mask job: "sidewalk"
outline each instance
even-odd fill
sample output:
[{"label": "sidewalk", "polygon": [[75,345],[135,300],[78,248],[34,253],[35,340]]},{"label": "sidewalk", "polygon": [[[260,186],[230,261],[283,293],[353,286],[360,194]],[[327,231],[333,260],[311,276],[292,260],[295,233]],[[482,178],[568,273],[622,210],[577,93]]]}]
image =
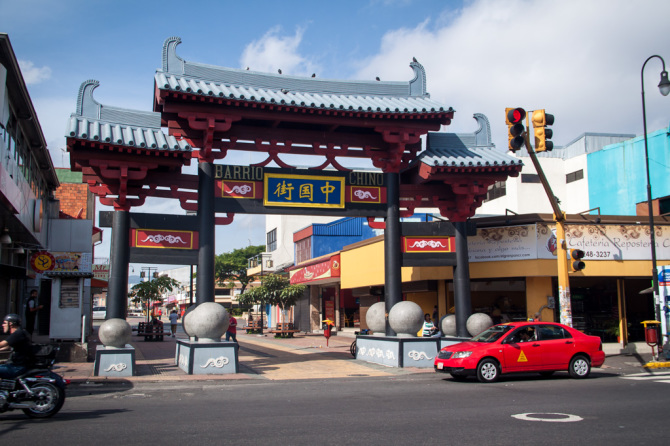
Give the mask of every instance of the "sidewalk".
[{"label": "sidewalk", "polygon": [[[404,374],[432,372],[432,369],[420,369],[416,368],[394,369],[355,360],[350,353],[350,346],[355,338],[342,333],[338,336],[332,336],[328,342],[321,334],[301,334],[291,338],[274,338],[272,334],[260,335],[238,333],[240,373],[236,374],[220,375],[188,375],[175,364],[176,339],[188,339],[180,328],[176,338],[167,337],[161,342],[144,342],[143,337],[133,336],[130,343],[136,350],[136,376],[117,378],[93,376],[94,363],[57,363],[55,371],[73,383],[128,381],[138,382],[259,379],[278,380],[339,378],[351,376],[390,376]],[[97,339],[91,339],[88,344],[98,343]],[[94,345],[88,347],[96,350]]]},{"label": "sidewalk", "polygon": [[[240,373],[224,375],[188,375],[175,364],[176,339],[187,339],[180,327],[176,338],[166,337],[163,342],[145,342],[142,337],[132,336],[131,344],[136,350],[136,376],[119,378],[93,376],[94,363],[58,363],[55,371],[75,383],[97,383],[127,381],[135,382],[187,381],[236,380],[258,379],[271,380],[320,379],[371,376],[393,376],[420,373],[433,373],[433,369],[411,368],[391,368],[356,360],[350,355],[350,346],[354,339],[353,333],[341,332],[327,341],[321,334],[301,334],[291,338],[274,338],[272,334],[261,335],[238,333]],[[603,348],[608,356],[603,369],[616,374],[638,373],[647,370],[644,365],[651,361],[651,348],[644,343],[630,344],[630,353],[625,354],[621,352],[619,344],[606,344]],[[657,363],[662,367],[670,367],[670,363]]]}]

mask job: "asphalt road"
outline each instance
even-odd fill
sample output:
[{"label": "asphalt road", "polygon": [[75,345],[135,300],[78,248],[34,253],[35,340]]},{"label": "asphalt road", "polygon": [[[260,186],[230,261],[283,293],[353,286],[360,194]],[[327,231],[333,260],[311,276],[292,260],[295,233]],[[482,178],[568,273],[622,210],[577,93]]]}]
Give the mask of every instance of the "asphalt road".
[{"label": "asphalt road", "polygon": [[427,373],[388,378],[356,377],[339,379],[272,382],[264,380],[146,383],[131,385],[83,384],[70,387],[64,408],[53,419],[31,421],[20,412],[0,413],[0,438],[2,444],[27,445],[53,440],[58,444],[77,445],[103,444],[148,445],[153,440],[161,444],[235,444],[328,445],[333,444],[396,445],[451,444],[465,445],[612,444],[664,444],[670,432],[668,401],[670,397],[670,372],[658,372],[655,378],[633,379],[603,370],[594,370],[588,380],[572,380],[564,372],[547,379],[535,375],[509,377],[495,384],[481,384],[475,381],[455,382],[446,375]]}]

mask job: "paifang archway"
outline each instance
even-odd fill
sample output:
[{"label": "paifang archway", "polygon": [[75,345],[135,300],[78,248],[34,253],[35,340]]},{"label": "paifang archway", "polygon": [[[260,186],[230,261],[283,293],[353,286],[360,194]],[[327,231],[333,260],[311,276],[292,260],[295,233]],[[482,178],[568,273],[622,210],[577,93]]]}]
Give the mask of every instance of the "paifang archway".
[{"label": "paifang archway", "polygon": [[[216,161],[224,159],[230,151],[247,151],[267,154],[266,160],[250,167],[263,167],[272,162],[285,169],[293,168],[282,159],[283,153],[321,157],[312,170],[320,172],[330,166],[340,171],[347,171],[337,160],[343,157],[368,159],[383,172],[387,196],[385,215],[385,298],[387,311],[401,299],[400,248],[400,215],[411,215],[415,207],[437,207],[456,223],[464,223],[485,196],[488,185],[519,173],[520,164],[504,162],[484,169],[479,164],[460,166],[457,175],[450,176],[448,167],[423,168],[417,157],[421,149],[421,137],[450,123],[455,111],[432,100],[426,90],[426,76],[422,65],[415,60],[409,64],[415,76],[408,82],[369,81],[348,81],[290,76],[219,67],[186,61],[177,55],[178,36],[165,40],[162,51],[162,68],[155,73],[153,112],[130,110],[100,104],[92,97],[97,81],[85,81],[80,88],[76,112],[70,117],[67,138],[72,170],[82,170],[84,180],[103,203],[114,207],[111,263],[108,296],[108,318],[124,318],[126,285],[128,280],[129,212],[132,207],[141,206],[148,196],[177,199],[184,210],[197,211],[199,236],[196,303],[214,302],[214,226],[232,222],[233,213],[216,218],[215,183]],[[181,169],[195,159],[198,163],[198,175],[184,174]],[[404,170],[411,182],[401,184],[400,175]],[[460,243],[466,243],[463,225]],[[387,324],[386,335],[395,335]]]}]

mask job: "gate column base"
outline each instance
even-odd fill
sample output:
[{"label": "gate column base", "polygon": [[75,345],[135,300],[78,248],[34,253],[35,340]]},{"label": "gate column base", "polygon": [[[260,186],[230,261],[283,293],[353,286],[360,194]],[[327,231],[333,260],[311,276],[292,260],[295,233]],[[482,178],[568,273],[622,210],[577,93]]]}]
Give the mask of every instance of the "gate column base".
[{"label": "gate column base", "polygon": [[238,357],[239,345],[235,342],[220,341],[218,342],[201,342],[186,340],[177,340],[176,344],[175,363],[180,369],[190,375],[217,374],[234,374],[239,373],[239,361]]}]

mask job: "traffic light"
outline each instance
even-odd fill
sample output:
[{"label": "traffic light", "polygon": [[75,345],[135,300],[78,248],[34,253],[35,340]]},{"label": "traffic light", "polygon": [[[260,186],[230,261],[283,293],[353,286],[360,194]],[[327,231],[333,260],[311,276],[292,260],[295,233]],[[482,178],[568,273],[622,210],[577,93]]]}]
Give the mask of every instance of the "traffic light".
[{"label": "traffic light", "polygon": [[583,270],[585,267],[585,263],[581,260],[585,254],[583,250],[577,249],[570,249],[570,257],[571,261],[570,265],[572,272],[577,272]]},{"label": "traffic light", "polygon": [[534,127],[535,143],[535,152],[551,151],[553,148],[553,142],[547,140],[553,137],[553,130],[545,127],[548,126],[553,125],[554,121],[554,116],[546,113],[544,109],[534,111],[531,119]]},{"label": "traffic light", "polygon": [[526,116],[526,111],[522,108],[506,108],[506,121],[508,128],[508,146],[510,151],[515,152],[521,148],[524,144],[524,136],[523,136],[525,129],[523,122]]}]

